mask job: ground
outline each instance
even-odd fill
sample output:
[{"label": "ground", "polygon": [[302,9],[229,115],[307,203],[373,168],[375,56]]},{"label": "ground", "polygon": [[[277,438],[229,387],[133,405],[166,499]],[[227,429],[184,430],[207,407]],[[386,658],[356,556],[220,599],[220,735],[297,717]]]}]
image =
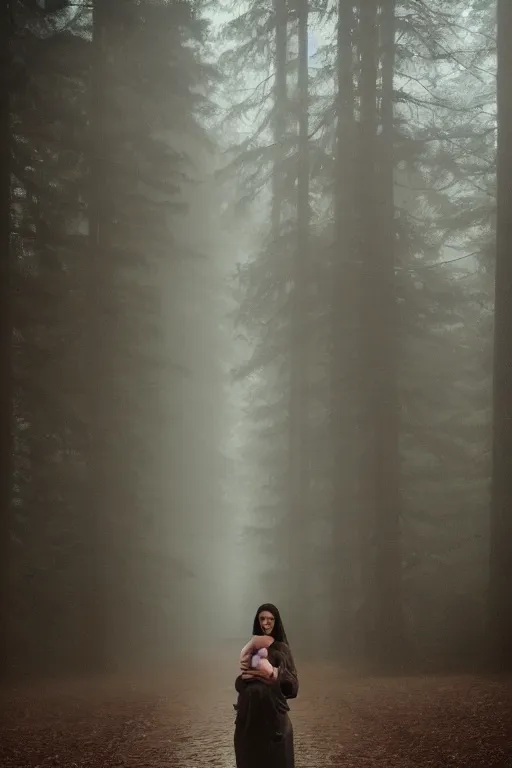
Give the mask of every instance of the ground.
[{"label": "ground", "polygon": [[[212,669],[196,662],[139,682],[115,679],[41,684],[36,688],[27,685],[1,692],[0,763],[1,768],[212,768],[234,768],[232,745],[235,668]],[[296,741],[296,768],[426,768],[430,766],[476,768],[512,768],[512,687],[509,682],[467,676],[384,679],[358,679],[331,665],[305,664],[300,667],[301,696],[291,705]]]}]

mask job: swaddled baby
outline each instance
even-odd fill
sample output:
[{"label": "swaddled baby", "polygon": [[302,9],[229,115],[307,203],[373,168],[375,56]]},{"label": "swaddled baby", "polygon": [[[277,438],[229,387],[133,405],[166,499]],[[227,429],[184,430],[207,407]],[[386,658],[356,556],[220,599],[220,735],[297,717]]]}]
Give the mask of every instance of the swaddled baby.
[{"label": "swaddled baby", "polygon": [[241,664],[248,662],[251,669],[258,670],[266,673],[268,677],[275,676],[276,671],[268,660],[268,649],[275,639],[270,636],[266,635],[254,635],[242,650],[240,657]]}]

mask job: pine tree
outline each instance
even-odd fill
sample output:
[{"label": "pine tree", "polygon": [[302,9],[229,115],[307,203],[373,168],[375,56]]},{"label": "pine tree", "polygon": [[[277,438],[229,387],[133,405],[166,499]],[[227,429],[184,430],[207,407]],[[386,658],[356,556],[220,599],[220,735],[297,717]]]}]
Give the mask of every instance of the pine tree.
[{"label": "pine tree", "polygon": [[[233,158],[224,173],[238,172],[238,210],[258,198],[261,203],[253,207],[257,220],[257,245],[238,272],[238,285],[243,297],[236,322],[238,328],[248,339],[251,350],[249,360],[236,372],[237,378],[249,381],[248,412],[256,425],[248,451],[265,479],[253,511],[254,524],[248,528],[247,535],[263,544],[272,561],[261,586],[278,590],[274,599],[290,600],[292,592],[289,576],[292,557],[286,527],[290,517],[291,491],[298,464],[291,465],[290,381],[291,371],[290,345],[294,263],[298,239],[296,210],[297,200],[297,123],[294,111],[294,93],[293,25],[287,5],[278,0],[272,5],[262,3],[248,4],[238,18],[226,25],[221,39],[232,42],[232,46],[221,58],[221,66],[230,77],[241,70],[241,63],[251,53],[254,75],[261,80],[249,97],[228,107],[227,121],[251,120],[257,114],[257,123],[244,140],[230,148]],[[267,74],[269,58],[272,63],[269,78]],[[298,431],[293,444],[298,448]],[[294,420],[303,416],[294,411]]]},{"label": "pine tree", "polygon": [[333,596],[347,592],[342,605],[337,605],[338,618],[333,621],[337,643],[342,643],[346,649],[354,648],[356,631],[346,629],[353,626],[359,581],[356,574],[354,553],[357,547],[357,521],[355,512],[356,490],[354,483],[354,450],[358,443],[356,408],[356,369],[354,336],[356,308],[353,298],[358,284],[357,259],[355,249],[355,191],[357,167],[355,154],[356,142],[355,95],[354,71],[356,18],[353,3],[339,0],[337,12],[336,67],[335,101],[333,111],[336,121],[336,137],[333,158],[334,163],[333,240],[329,270],[332,275],[329,319],[330,327],[329,371],[330,391],[328,412],[330,416],[330,430],[324,430],[324,437],[332,447],[332,457],[329,467],[329,480],[332,488],[331,499],[331,515],[333,535],[339,553],[333,587]]},{"label": "pine tree", "polygon": [[489,610],[493,661],[498,668],[510,670],[512,662],[512,621],[509,608],[509,591],[512,574],[510,546],[512,530],[510,508],[512,489],[510,477],[510,459],[512,455],[511,367],[510,363],[512,322],[512,262],[509,251],[512,235],[510,194],[512,174],[512,102],[510,92],[510,77],[512,70],[512,58],[508,36],[512,27],[512,6],[504,0],[497,0],[497,43],[498,69],[497,92],[498,124],[497,187],[497,226],[494,341],[494,401],[493,408],[494,424],[490,559]]},{"label": "pine tree", "polygon": [[[291,538],[290,565],[294,586],[291,594],[295,596],[294,605],[290,606],[291,620],[300,625],[305,597],[308,593],[309,571],[309,538],[307,534],[311,520],[311,512],[309,500],[310,482],[309,451],[309,364],[310,262],[310,164],[309,137],[309,53],[308,40],[309,7],[308,0],[301,0],[297,7],[297,109],[298,113],[296,230],[297,236],[293,261],[291,298],[291,318],[289,400],[289,434],[288,523],[297,533]],[[304,645],[309,645],[308,628],[304,627],[302,632]]]},{"label": "pine tree", "polygon": [[[10,221],[13,255],[11,276],[12,296],[14,403],[14,513],[10,525],[12,573],[11,606],[14,661],[28,670],[103,669],[107,666],[131,664],[141,647],[141,629],[162,605],[162,574],[153,566],[155,543],[161,541],[157,521],[163,519],[161,475],[166,461],[159,436],[166,426],[165,409],[159,396],[174,374],[181,376],[179,362],[165,360],[161,337],[161,276],[168,267],[197,256],[171,236],[183,207],[183,190],[192,158],[177,138],[185,134],[203,147],[207,145],[203,122],[210,71],[199,58],[204,26],[196,11],[182,3],[112,3],[90,8],[85,4],[44,17],[28,5],[16,17],[24,32],[16,41],[17,78],[23,75],[24,86],[11,95],[12,200]],[[166,580],[181,579],[179,564],[168,558]],[[164,536],[170,537],[171,513]],[[161,647],[167,644],[159,627]]]},{"label": "pine tree", "polygon": [[[62,93],[69,94],[69,79],[65,75],[59,81],[62,90],[53,90],[63,68],[70,64],[69,52],[75,49],[68,33],[68,16],[61,2],[46,10],[30,2],[11,3],[10,134],[10,189],[9,234],[12,256],[10,263],[10,302],[12,327],[11,356],[12,387],[11,420],[13,427],[9,558],[12,589],[9,602],[10,646],[18,656],[25,654],[26,669],[30,671],[31,659],[43,669],[48,660],[48,643],[64,640],[63,648],[53,647],[54,658],[65,664],[65,648],[74,649],[73,639],[59,625],[59,620],[73,622],[71,610],[63,620],[62,603],[69,602],[77,585],[69,568],[69,551],[63,542],[69,534],[69,545],[75,555],[79,535],[68,512],[73,493],[71,475],[76,464],[74,452],[69,449],[69,421],[61,404],[69,385],[69,369],[63,364],[74,329],[65,330],[69,307],[65,298],[73,283],[74,261],[69,257],[70,225],[80,208],[76,188],[76,152],[60,152],[66,108]],[[47,614],[45,624],[38,626],[41,613],[32,607],[43,599]]]},{"label": "pine tree", "polygon": [[[102,80],[104,90],[101,144],[106,155],[101,158],[103,190],[100,209],[104,253],[94,285],[99,292],[99,305],[91,305],[103,338],[104,354],[100,359],[99,410],[92,415],[92,439],[103,441],[93,459],[102,463],[101,473],[94,474],[98,490],[96,512],[100,517],[103,543],[105,580],[111,587],[107,629],[108,656],[125,663],[117,648],[122,644],[128,665],[143,646],[142,628],[154,620],[155,604],[145,593],[155,594],[160,587],[151,556],[159,541],[157,522],[164,513],[158,492],[164,459],[159,450],[163,418],[162,390],[169,373],[164,361],[160,286],[168,258],[177,264],[184,258],[192,258],[172,235],[172,220],[182,210],[182,190],[190,160],[179,136],[190,136],[190,141],[207,142],[198,118],[206,103],[200,89],[207,85],[210,72],[200,63],[192,43],[200,44],[204,25],[188,4],[161,3],[125,4],[106,20],[107,71]],[[133,577],[134,562],[138,562],[138,577]]]},{"label": "pine tree", "polygon": [[11,354],[12,336],[10,274],[10,206],[11,191],[10,187],[11,149],[10,111],[11,63],[10,59],[11,35],[11,8],[4,2],[0,11],[0,173],[0,271],[1,301],[0,342],[2,369],[3,373],[0,394],[0,410],[1,476],[0,514],[2,523],[0,531],[1,548],[0,553],[1,568],[0,577],[0,623],[3,641],[0,650],[0,655],[4,664],[7,654],[8,596],[7,592],[12,476],[12,399]]}]

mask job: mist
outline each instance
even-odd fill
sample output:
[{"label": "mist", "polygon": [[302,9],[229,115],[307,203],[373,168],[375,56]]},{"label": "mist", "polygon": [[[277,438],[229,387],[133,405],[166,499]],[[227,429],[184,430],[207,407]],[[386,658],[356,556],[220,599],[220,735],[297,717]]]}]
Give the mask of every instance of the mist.
[{"label": "mist", "polygon": [[232,730],[240,652],[251,636],[258,605],[278,605],[297,667],[301,695],[291,705],[297,768],[331,766],[508,765],[512,757],[507,725],[511,710],[512,458],[512,201],[510,55],[511,8],[506,0],[364,0],[338,3],[162,0],[13,0],[0,8],[1,77],[0,194],[2,388],[0,392],[1,540],[0,763],[8,768],[136,765],[235,766]]}]

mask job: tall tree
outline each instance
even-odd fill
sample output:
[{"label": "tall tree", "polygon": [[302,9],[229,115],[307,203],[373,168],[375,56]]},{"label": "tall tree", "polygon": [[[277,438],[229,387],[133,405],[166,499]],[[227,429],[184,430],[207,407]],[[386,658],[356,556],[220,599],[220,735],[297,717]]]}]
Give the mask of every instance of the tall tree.
[{"label": "tall tree", "polygon": [[[53,334],[55,313],[64,325],[62,298],[66,280],[60,267],[66,239],[65,230],[75,203],[62,190],[70,191],[73,183],[67,175],[76,158],[68,165],[66,155],[58,153],[56,137],[62,129],[62,90],[54,92],[56,70],[69,51],[69,37],[66,33],[66,2],[38,4],[30,0],[7,3],[7,18],[2,20],[2,34],[6,35],[6,47],[2,46],[2,55],[9,59],[1,73],[8,100],[2,113],[7,140],[2,142],[6,170],[4,193],[8,208],[5,212],[11,258],[1,261],[5,272],[1,283],[7,294],[2,306],[9,317],[8,354],[2,385],[9,400],[10,449],[9,467],[1,477],[9,487],[9,510],[5,543],[8,550],[2,560],[3,566],[10,569],[9,632],[2,633],[5,640],[17,632],[26,606],[14,587],[23,569],[22,562],[30,547],[20,556],[24,545],[33,534],[42,550],[40,535],[48,532],[52,527],[40,512],[43,505],[51,505],[53,513],[63,507],[62,469],[69,464],[62,454],[62,407],[49,415],[64,377],[59,377],[48,387],[50,376],[60,369],[62,348],[67,345],[68,333]],[[37,611],[29,617],[26,613],[25,644],[31,644],[30,623],[38,624]],[[32,572],[23,574],[25,580],[40,574],[36,558],[32,558]],[[18,636],[10,645],[18,651],[22,645]],[[39,637],[38,649],[45,648],[44,631]],[[31,583],[37,593],[42,578]],[[45,625],[53,627],[53,617],[49,616]]]},{"label": "tall tree", "polygon": [[398,439],[399,433],[397,399],[398,346],[400,342],[395,289],[394,154],[395,131],[394,125],[395,5],[393,0],[383,2],[363,2],[360,8],[359,42],[361,62],[360,88],[361,102],[359,187],[360,191],[358,214],[360,233],[362,271],[361,278],[361,407],[363,450],[359,492],[363,495],[363,514],[362,527],[364,546],[361,554],[365,576],[367,611],[366,642],[368,658],[382,667],[402,659],[404,638],[400,536],[399,448]]},{"label": "tall tree", "polygon": [[12,479],[12,371],[11,360],[12,328],[10,307],[11,299],[10,241],[11,223],[11,153],[12,149],[10,115],[10,85],[11,69],[10,65],[12,8],[9,3],[3,2],[0,9],[0,306],[0,356],[2,373],[0,388],[0,518],[1,522],[0,531],[0,623],[2,639],[0,650],[1,665],[5,665],[7,654],[8,592],[8,576],[10,521]]},{"label": "tall tree", "polygon": [[359,10],[358,46],[360,61],[360,76],[359,80],[360,110],[357,203],[358,244],[361,266],[359,307],[360,315],[360,338],[359,389],[361,397],[360,418],[361,460],[359,482],[359,492],[361,504],[361,540],[360,559],[362,575],[363,609],[363,635],[366,655],[370,660],[375,652],[376,622],[376,606],[377,598],[374,568],[376,547],[375,528],[380,500],[377,495],[378,479],[378,460],[376,443],[379,417],[379,405],[378,376],[374,373],[379,354],[376,324],[381,320],[376,316],[380,303],[376,261],[380,254],[376,226],[377,218],[376,147],[378,122],[377,105],[378,43],[378,9],[377,0],[361,3]]},{"label": "tall tree", "polygon": [[[354,450],[358,443],[356,412],[357,405],[355,376],[357,369],[356,365],[354,335],[356,308],[354,299],[357,279],[355,236],[356,136],[354,66],[356,18],[353,3],[348,0],[338,0],[336,55],[336,90],[335,103],[336,125],[335,153],[334,234],[331,259],[332,265],[330,312],[331,337],[330,352],[330,404],[331,428],[328,436],[332,451],[331,465],[333,538],[339,550],[334,578],[334,594],[340,594],[351,580],[351,598],[340,600],[333,621],[337,643],[348,626],[353,626],[358,582],[354,556],[357,539],[356,490],[352,468],[355,462]],[[354,648],[353,637],[348,641]]]},{"label": "tall tree", "polygon": [[284,144],[287,126],[288,78],[287,68],[288,52],[288,13],[285,0],[274,0],[275,49],[273,101],[273,117],[272,126],[274,149],[274,159],[272,173],[272,208],[271,212],[272,228],[272,240],[276,246],[279,241],[281,234],[282,212],[285,196],[283,185],[285,181],[284,164]]},{"label": "tall tree", "polygon": [[107,663],[107,620],[108,614],[106,565],[109,536],[109,519],[114,501],[108,491],[112,488],[112,450],[113,441],[111,417],[113,404],[112,389],[112,372],[109,368],[112,345],[111,313],[112,297],[108,290],[112,283],[113,267],[109,239],[113,216],[112,151],[112,126],[114,122],[111,108],[113,96],[111,74],[108,67],[109,51],[118,21],[119,4],[114,0],[94,0],[92,7],[92,36],[90,73],[88,226],[89,240],[88,331],[87,346],[90,372],[88,406],[88,492],[84,507],[84,518],[89,521],[86,527],[88,576],[85,598],[86,629],[84,635],[84,649],[91,657],[84,662],[93,669],[103,669]]},{"label": "tall tree", "polygon": [[[205,29],[197,9],[188,3],[160,2],[112,2],[105,24],[107,70],[103,85],[100,123],[104,164],[100,238],[102,260],[96,273],[98,300],[93,307],[103,334],[99,356],[99,409],[93,413],[92,428],[98,451],[95,462],[103,461],[100,478],[104,481],[97,507],[103,538],[102,566],[109,588],[107,612],[109,657],[124,665],[144,656],[144,626],[155,619],[156,597],[163,589],[154,560],[165,562],[159,530],[171,528],[167,504],[161,495],[165,458],[160,449],[168,421],[164,393],[172,381],[177,397],[183,383],[174,381],[183,375],[178,365],[173,369],[165,358],[162,281],[180,273],[180,263],[191,258],[187,241],[176,236],[177,217],[186,207],[185,191],[192,166],[191,154],[198,145],[205,150],[208,144],[200,116],[208,109],[205,94],[211,71],[199,61],[198,52]],[[174,578],[172,566],[168,560],[168,579]]]},{"label": "tall tree", "polygon": [[296,529],[296,535],[290,538],[292,571],[298,581],[292,595],[297,596],[292,612],[294,621],[300,622],[304,597],[307,593],[309,538],[307,533],[310,523],[309,492],[310,477],[308,456],[309,404],[309,372],[308,367],[310,292],[310,199],[309,116],[309,57],[308,34],[309,0],[300,0],[297,9],[298,66],[297,93],[298,126],[296,228],[297,236],[294,261],[291,317],[289,406],[289,454],[288,525]]},{"label": "tall tree", "polygon": [[510,670],[512,666],[512,613],[510,609],[510,587],[512,580],[512,476],[510,469],[512,458],[512,258],[511,254],[512,234],[512,93],[510,87],[512,72],[512,50],[510,44],[510,35],[512,31],[512,4],[506,0],[497,0],[497,56],[498,60],[497,91],[498,134],[497,177],[497,208],[494,352],[493,453],[489,599],[490,629],[494,659],[498,667]]},{"label": "tall tree", "polygon": [[[12,197],[11,214],[14,376],[15,479],[11,545],[13,566],[12,604],[17,662],[26,670],[103,669],[108,663],[130,664],[137,658],[144,662],[142,631],[158,600],[164,602],[167,582],[181,576],[172,559],[159,556],[158,522],[170,520],[159,485],[164,458],[160,442],[166,415],[160,396],[174,374],[161,349],[161,275],[190,255],[186,243],[176,243],[171,228],[181,207],[189,155],[178,138],[186,134],[206,148],[207,141],[199,119],[206,102],[203,94],[209,70],[197,61],[204,25],[187,3],[109,3],[83,4],[49,19],[42,15],[38,3],[17,3],[16,20],[25,26],[16,39],[16,61],[24,85],[11,98]],[[59,11],[63,3],[51,3]]]},{"label": "tall tree", "polygon": [[[268,478],[254,500],[253,515],[248,531],[252,538],[263,540],[272,560],[263,579],[266,588],[278,589],[276,598],[292,603],[294,590],[288,578],[293,557],[288,532],[289,510],[297,521],[299,512],[291,502],[291,494],[298,492],[291,480],[296,477],[297,464],[291,455],[291,418],[296,426],[303,415],[294,411],[290,397],[292,318],[294,307],[298,235],[297,227],[298,125],[296,63],[293,47],[296,43],[297,28],[287,3],[278,0],[271,4],[267,2],[250,2],[244,5],[239,16],[225,26],[224,38],[235,44],[223,55],[222,63],[233,78],[249,55],[258,81],[248,98],[229,107],[228,116],[238,134],[241,120],[251,122],[251,128],[232,149],[234,159],[226,171],[237,170],[238,193],[237,208],[250,204],[258,197],[264,204],[251,209],[256,219],[255,245],[238,273],[242,298],[237,320],[238,329],[249,341],[249,359],[237,371],[238,376],[249,382],[249,409],[256,423],[249,449],[262,474]],[[294,450],[303,448],[294,434]],[[304,189],[304,174],[302,174],[301,195]],[[295,354],[302,351],[295,344]],[[252,34],[256,25],[259,34]],[[289,618],[295,626],[295,616]]]},{"label": "tall tree", "polygon": [[375,577],[378,590],[378,622],[377,631],[385,663],[397,663],[404,657],[404,630],[402,576],[400,473],[398,383],[399,355],[402,345],[402,336],[398,320],[395,271],[396,265],[396,233],[394,191],[395,154],[394,87],[395,59],[395,0],[383,0],[380,4],[380,35],[381,69],[380,122],[377,192],[378,196],[377,229],[379,236],[378,248],[375,254],[376,268],[375,278],[379,286],[379,314],[374,319],[374,328],[377,334],[376,347],[378,392],[374,393],[376,400],[375,444],[377,513],[376,534],[376,570]]}]

